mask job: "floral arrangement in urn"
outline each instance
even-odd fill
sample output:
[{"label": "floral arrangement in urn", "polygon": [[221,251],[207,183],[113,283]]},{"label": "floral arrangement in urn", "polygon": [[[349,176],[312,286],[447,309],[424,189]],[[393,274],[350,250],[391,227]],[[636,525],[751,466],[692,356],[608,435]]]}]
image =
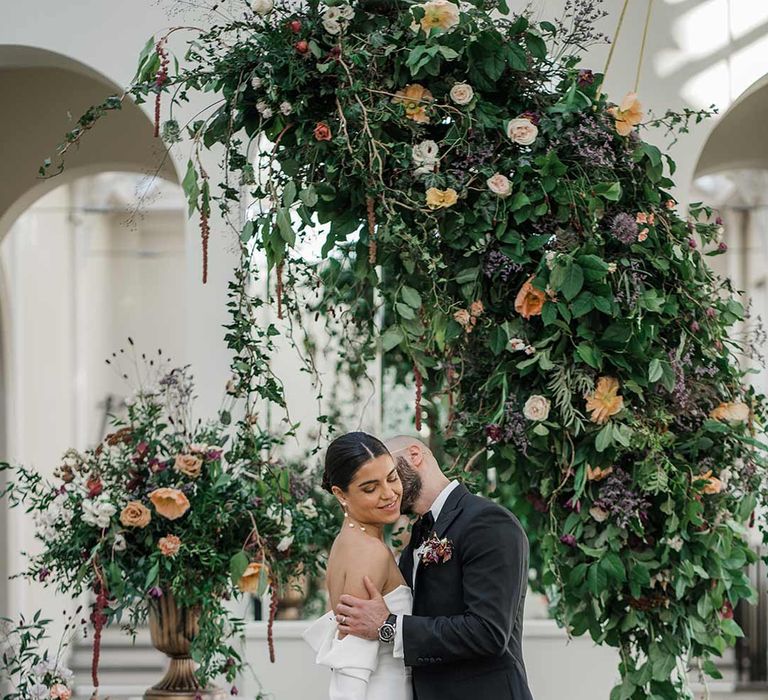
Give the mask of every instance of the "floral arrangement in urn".
[{"label": "floral arrangement in urn", "polygon": [[254,427],[254,438],[263,440],[263,451],[245,454],[232,434],[229,409],[222,409],[216,419],[204,423],[193,418],[193,381],[187,368],[174,368],[161,359],[150,360],[138,391],[128,400],[127,417],[92,451],[67,450],[52,483],[26,467],[0,464],[10,474],[6,493],[12,505],[22,506],[33,515],[43,550],[31,558],[26,575],[73,596],[92,590],[95,600],[90,616],[93,627],[93,684],[97,688],[100,639],[103,628],[113,620],[132,630],[150,616],[176,614],[189,622],[187,671],[197,664],[196,678],[187,673],[187,681],[203,692],[210,678],[223,677],[232,682],[244,666],[236,642],[244,623],[227,609],[227,601],[244,593],[261,595],[271,587],[275,602],[282,583],[298,570],[314,573],[319,565],[326,532],[334,531],[327,515],[315,505],[312,488],[269,457],[270,440]]}]

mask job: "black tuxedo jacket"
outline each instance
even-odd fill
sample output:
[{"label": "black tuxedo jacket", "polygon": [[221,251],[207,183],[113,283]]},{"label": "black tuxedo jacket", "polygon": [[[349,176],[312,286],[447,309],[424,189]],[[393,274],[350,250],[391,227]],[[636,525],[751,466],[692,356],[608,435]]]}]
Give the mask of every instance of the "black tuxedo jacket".
[{"label": "black tuxedo jacket", "polygon": [[[462,484],[450,494],[433,528],[439,537],[447,537],[453,544],[453,557],[447,562],[419,566],[416,580],[413,615],[402,617],[405,665],[411,667],[415,700],[532,700],[522,656],[522,624],[528,572],[528,540],[522,527],[514,515],[491,501],[471,494]],[[412,584],[413,552],[410,544],[401,555],[400,568],[408,584]]]}]

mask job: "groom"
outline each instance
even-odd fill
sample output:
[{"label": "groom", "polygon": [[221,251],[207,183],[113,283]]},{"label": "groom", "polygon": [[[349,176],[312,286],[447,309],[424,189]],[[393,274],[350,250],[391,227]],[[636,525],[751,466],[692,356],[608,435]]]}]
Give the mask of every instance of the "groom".
[{"label": "groom", "polygon": [[[488,500],[471,494],[461,483],[446,478],[428,447],[417,439],[400,436],[386,442],[395,461],[403,484],[402,511],[418,513],[421,517],[414,526],[411,541],[401,554],[400,571],[414,591],[413,615],[392,617],[381,594],[367,577],[368,601],[344,594],[336,611],[340,631],[370,640],[391,638],[394,658],[403,658],[406,666],[411,666],[415,700],[532,700],[523,663],[521,645],[524,601],[527,588],[528,560],[528,540],[518,520],[510,512]],[[450,552],[437,542],[447,538]]]}]

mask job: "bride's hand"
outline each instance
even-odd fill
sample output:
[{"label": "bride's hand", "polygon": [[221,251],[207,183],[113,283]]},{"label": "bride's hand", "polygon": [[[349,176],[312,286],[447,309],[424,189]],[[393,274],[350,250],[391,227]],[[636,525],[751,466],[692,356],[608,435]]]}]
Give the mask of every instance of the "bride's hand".
[{"label": "bride's hand", "polygon": [[381,593],[370,579],[367,575],[364,579],[365,587],[370,597],[369,601],[346,594],[341,596],[339,604],[336,609],[336,620],[339,626],[339,631],[346,635],[351,635],[370,640],[378,640],[378,630],[386,621],[390,613]]}]

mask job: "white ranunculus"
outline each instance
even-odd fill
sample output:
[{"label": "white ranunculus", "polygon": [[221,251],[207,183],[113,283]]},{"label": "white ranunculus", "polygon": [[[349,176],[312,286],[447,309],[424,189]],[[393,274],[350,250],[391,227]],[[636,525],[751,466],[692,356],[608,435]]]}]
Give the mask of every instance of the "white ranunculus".
[{"label": "white ranunculus", "polygon": [[264,119],[268,119],[272,117],[273,113],[272,109],[268,105],[265,101],[259,100],[255,105],[257,110],[261,115]]},{"label": "white ranunculus", "polygon": [[291,114],[293,110],[293,107],[291,103],[287,101],[282,101],[279,106],[280,111],[283,115],[287,116]]},{"label": "white ranunculus", "polygon": [[281,527],[281,535],[286,536],[291,533],[293,526],[293,513],[288,509],[283,507],[278,504],[271,504],[267,510],[267,516]]},{"label": "white ranunculus", "polygon": [[43,659],[33,666],[32,670],[34,675],[41,678],[45,676],[51,669],[49,664],[47,660]]},{"label": "white ranunculus", "polygon": [[342,25],[338,20],[332,19],[324,19],[322,23],[325,30],[328,34],[335,35],[341,33],[342,29]]},{"label": "white ranunculus", "polygon": [[82,504],[83,512],[82,520],[95,527],[103,529],[109,526],[111,517],[117,512],[117,507],[110,502],[107,494],[102,494],[94,499],[85,499]]},{"label": "white ranunculus", "polygon": [[123,534],[117,534],[114,540],[113,547],[114,551],[120,552],[125,551],[127,547],[127,543]]},{"label": "white ranunculus", "polygon": [[251,79],[251,85],[253,89],[258,90],[262,85],[262,80],[261,78],[257,76],[253,76]]},{"label": "white ranunculus", "polygon": [[449,94],[452,101],[457,104],[463,106],[469,104],[472,100],[474,96],[474,91],[471,85],[464,83],[456,83],[451,89]]},{"label": "white ranunculus", "polygon": [[337,8],[341,18],[348,21],[354,17],[355,11],[353,7],[349,5],[342,5]]},{"label": "white ranunculus", "polygon": [[508,123],[506,132],[508,137],[514,142],[521,145],[529,145],[533,144],[537,137],[538,133],[538,129],[536,125],[528,119],[524,118],[517,118],[512,120]]},{"label": "white ranunculus", "polygon": [[558,251],[548,251],[545,255],[545,259],[548,269],[552,270],[559,255]]},{"label": "white ranunculus", "polygon": [[493,193],[502,198],[508,197],[511,193],[512,189],[511,184],[508,178],[502,174],[496,173],[487,180],[487,186]]},{"label": "white ranunculus", "polygon": [[287,550],[292,544],[294,540],[294,535],[290,534],[283,537],[280,541],[277,546],[277,551],[283,552]]},{"label": "white ranunculus", "polygon": [[301,513],[306,517],[311,518],[317,517],[318,513],[316,506],[312,498],[308,498],[302,502],[297,505],[297,510]]},{"label": "white ranunculus", "polygon": [[325,21],[338,21],[341,17],[341,13],[340,8],[333,6],[328,8],[323,12],[322,19]]},{"label": "white ranunculus", "polygon": [[416,175],[433,172],[439,160],[439,148],[437,143],[431,140],[424,140],[418,144],[414,145],[412,151],[412,157],[414,164],[418,166],[415,171]]},{"label": "white ranunculus", "polygon": [[271,13],[274,7],[274,3],[273,0],[253,0],[251,6],[252,9],[255,13],[263,16]]},{"label": "white ranunculus", "polygon": [[548,418],[550,410],[550,401],[541,395],[532,395],[526,402],[523,409],[523,413],[526,418],[533,421],[543,421]]},{"label": "white ranunculus", "polygon": [[526,346],[526,342],[522,339],[518,338],[513,338],[509,340],[508,345],[509,350],[515,352],[519,351],[524,350]]},{"label": "white ranunculus", "polygon": [[673,537],[668,539],[667,543],[669,547],[678,552],[681,551],[684,544],[684,541],[680,535],[676,535]]}]

